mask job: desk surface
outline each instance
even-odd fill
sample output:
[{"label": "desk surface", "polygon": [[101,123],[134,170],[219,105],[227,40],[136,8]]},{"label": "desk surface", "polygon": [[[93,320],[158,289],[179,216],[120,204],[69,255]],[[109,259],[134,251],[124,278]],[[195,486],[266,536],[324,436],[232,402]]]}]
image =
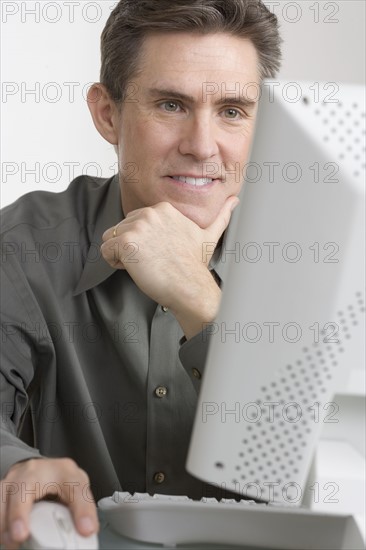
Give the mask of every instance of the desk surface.
[{"label": "desk surface", "polygon": [[[103,518],[102,512],[99,512],[100,525],[101,527],[99,535],[99,540],[100,550],[149,550],[162,548],[165,550],[209,550],[223,550],[223,545],[205,545],[201,544],[197,546],[193,545],[173,547],[154,544],[148,544],[123,537],[124,536],[119,535],[106,526],[106,522]],[[245,546],[233,546],[225,545],[225,550],[229,550],[231,548],[237,550],[254,550],[253,548]],[[263,550],[272,550],[270,549],[260,549]]]},{"label": "desk surface", "polygon": [[[99,511],[100,526],[99,541],[100,550],[150,550],[154,549],[175,550],[231,550],[256,550],[251,546],[246,546],[240,545],[234,546],[226,544],[225,545],[203,544],[180,545],[176,547],[171,545],[165,546],[158,544],[152,544],[136,541],[117,534],[116,532],[109,528],[103,516],[103,512]],[[363,535],[364,531],[359,523],[364,524],[364,517],[355,517],[349,516],[347,522],[344,526],[343,534],[336,543],[337,549],[364,548],[365,539]],[[320,543],[320,548],[334,548],[334,546],[328,546],[329,540],[325,541],[323,532]],[[315,522],[313,526],[317,530],[318,519],[314,518]],[[269,548],[259,547],[263,550],[273,550],[273,548]],[[274,544],[275,548],[279,548],[278,544]],[[295,544],[297,549],[299,544]],[[315,546],[310,547],[315,548]]]}]

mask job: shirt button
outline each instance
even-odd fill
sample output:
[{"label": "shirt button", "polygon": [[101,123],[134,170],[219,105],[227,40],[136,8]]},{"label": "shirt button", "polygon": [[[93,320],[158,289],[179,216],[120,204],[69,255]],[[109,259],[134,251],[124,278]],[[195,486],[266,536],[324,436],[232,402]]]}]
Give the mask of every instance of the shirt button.
[{"label": "shirt button", "polygon": [[162,472],[157,472],[156,474],[155,472],[154,478],[153,478],[156,483],[163,483],[165,479],[165,474]]},{"label": "shirt button", "polygon": [[160,398],[166,396],[167,392],[167,388],[162,386],[160,386],[155,389],[155,395]]},{"label": "shirt button", "polygon": [[166,313],[168,311],[168,307],[164,306],[161,307],[161,308],[164,313]]},{"label": "shirt button", "polygon": [[201,379],[201,374],[199,370],[195,368],[192,368],[192,372],[193,376],[197,379]]}]

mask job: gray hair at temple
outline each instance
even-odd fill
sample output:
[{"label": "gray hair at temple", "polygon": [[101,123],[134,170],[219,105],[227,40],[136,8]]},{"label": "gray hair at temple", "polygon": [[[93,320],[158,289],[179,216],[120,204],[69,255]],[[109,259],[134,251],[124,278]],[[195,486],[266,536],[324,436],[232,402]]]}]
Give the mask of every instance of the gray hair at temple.
[{"label": "gray hair at temple", "polygon": [[101,65],[100,82],[104,84],[113,100],[118,104],[124,101],[128,84],[139,72],[140,53],[144,40],[148,35],[158,33],[195,32],[203,35],[221,32],[251,40],[256,49],[259,60],[259,78],[274,78],[280,66],[282,41],[279,34],[277,17],[267,9],[261,0],[120,0],[112,12],[101,35]]}]

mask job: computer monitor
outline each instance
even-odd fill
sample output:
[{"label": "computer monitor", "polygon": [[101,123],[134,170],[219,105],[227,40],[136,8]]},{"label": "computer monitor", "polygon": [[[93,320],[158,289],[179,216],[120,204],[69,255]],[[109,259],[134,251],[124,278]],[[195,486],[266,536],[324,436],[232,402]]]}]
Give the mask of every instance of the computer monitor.
[{"label": "computer monitor", "polygon": [[277,83],[266,81],[262,87],[256,131],[250,159],[243,174],[245,181],[239,206],[224,240],[221,261],[217,269],[224,279],[222,303],[216,322],[206,326],[211,340],[201,388],[186,466],[189,474],[252,499],[298,505],[304,500],[308,475],[323,423],[337,421],[338,409],[333,397],[346,383],[351,368],[363,373],[364,299],[364,232],[365,122],[364,87],[315,83]]}]

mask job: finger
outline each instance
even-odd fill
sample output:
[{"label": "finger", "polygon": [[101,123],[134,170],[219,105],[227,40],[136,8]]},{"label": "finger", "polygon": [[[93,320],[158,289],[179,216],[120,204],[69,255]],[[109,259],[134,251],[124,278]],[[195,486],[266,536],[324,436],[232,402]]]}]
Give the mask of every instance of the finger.
[{"label": "finger", "polygon": [[129,219],[136,216],[137,215],[139,215],[142,211],[146,209],[146,207],[143,207],[141,208],[130,211],[126,216],[125,219]]},{"label": "finger", "polygon": [[123,220],[122,220],[114,226],[108,229],[103,233],[102,238],[103,242],[105,242],[117,236],[117,232],[119,227],[123,222]]},{"label": "finger", "polygon": [[233,211],[240,202],[237,196],[232,196],[227,199],[217,217],[211,225],[206,229],[206,233],[208,233],[209,237],[212,241],[217,242],[229,224],[231,217]]},{"label": "finger", "polygon": [[83,502],[82,497],[70,505],[70,510],[72,514],[75,525],[78,531],[81,535],[86,536],[97,533],[99,530],[99,522],[95,503],[89,503]]},{"label": "finger", "polygon": [[126,230],[132,228],[134,219],[130,219],[126,219],[120,222],[115,226],[105,231],[102,236],[102,239],[104,243],[112,239],[116,239],[122,235]]},{"label": "finger", "polygon": [[15,464],[10,468],[6,476],[0,483],[1,504],[0,511],[0,541],[8,548],[18,548],[20,543],[24,541],[28,536],[29,532],[29,517],[32,506],[36,496],[36,485],[32,482],[27,484],[27,475],[21,483],[17,476],[19,472],[26,471],[31,468],[33,463],[32,458]]},{"label": "finger", "polygon": [[5,524],[8,535],[14,543],[23,543],[29,536],[29,518],[34,500],[34,496],[30,493],[25,499],[21,489],[16,493],[10,496],[12,497],[7,500]]},{"label": "finger", "polygon": [[108,229],[103,233],[102,238],[104,242],[112,238],[114,238],[118,236],[119,227],[123,225],[123,227],[127,226],[127,224],[138,218],[140,214],[146,208],[141,208],[132,211],[127,214],[125,218],[112,227]]},{"label": "finger", "polygon": [[[53,471],[53,477],[56,481],[52,484],[47,484],[51,491],[42,494],[43,498],[51,497],[64,504],[69,508],[72,515],[75,526],[81,535],[87,536],[98,531],[99,527],[95,502],[90,490],[90,481],[88,476],[72,459],[55,459],[52,469]],[[47,479],[51,479],[50,474]]]},{"label": "finger", "polygon": [[125,269],[125,266],[123,262],[123,257],[129,254],[128,248],[128,244],[123,244],[119,241],[118,237],[110,239],[102,244],[100,249],[104,259],[110,266],[116,269]]},{"label": "finger", "polygon": [[84,536],[87,536],[93,533],[97,533],[99,529],[99,524],[95,501],[90,488],[90,481],[87,475],[83,470],[79,468],[75,480],[78,480],[73,485],[74,490],[70,494],[70,491],[62,495],[62,501],[69,506],[73,519],[75,525],[79,533]]}]

